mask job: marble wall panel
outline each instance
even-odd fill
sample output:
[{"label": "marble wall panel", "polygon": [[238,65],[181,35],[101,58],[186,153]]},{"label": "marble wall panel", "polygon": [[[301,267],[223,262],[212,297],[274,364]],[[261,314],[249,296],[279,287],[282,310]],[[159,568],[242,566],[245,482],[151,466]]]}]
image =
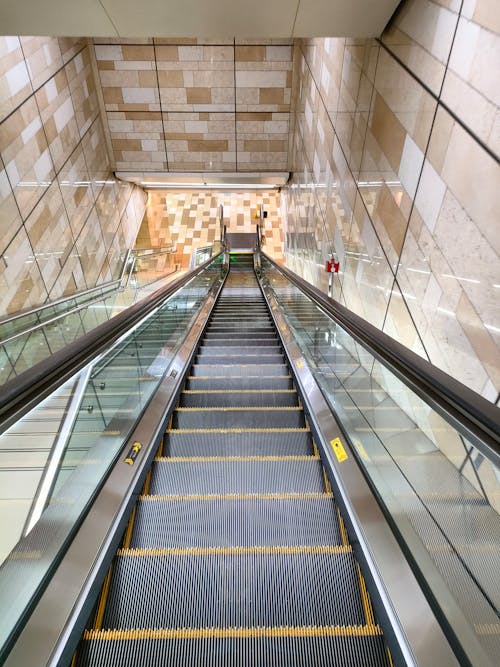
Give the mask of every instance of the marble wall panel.
[{"label": "marble wall panel", "polygon": [[80,136],[65,69],[61,69],[42,86],[38,90],[35,95],[36,102],[43,124],[43,129],[49,148],[55,170],[59,171],[80,140]]},{"label": "marble wall panel", "polygon": [[20,36],[20,40],[26,64],[32,85],[34,90],[36,90],[50,79],[63,65],[63,60],[60,45],[58,39],[53,37],[31,36]]},{"label": "marble wall panel", "polygon": [[234,111],[235,98],[234,71],[234,49],[232,45],[215,45],[211,46],[191,45],[156,46],[155,52],[162,109],[170,111]]},{"label": "marble wall panel", "polygon": [[112,145],[117,169],[149,169],[161,171],[168,168],[165,146],[163,122],[160,112],[129,112],[109,112],[107,116]]},{"label": "marble wall panel", "polygon": [[173,112],[163,115],[163,121],[169,169],[177,171],[201,171],[205,170],[226,171],[236,171],[235,113],[202,112],[196,113]]},{"label": "marble wall panel", "polygon": [[[98,115],[97,92],[86,40],[78,38],[59,39],[22,37],[0,39],[0,87],[6,98],[3,108],[9,114],[0,118],[0,247],[2,271],[0,297],[0,317],[72,294],[95,284],[99,276],[119,274],[123,262],[124,242],[132,245],[145,209],[145,193],[132,184],[118,184],[111,173],[103,127]],[[106,248],[113,248],[111,257],[106,260]],[[32,81],[29,85],[20,85],[27,77]],[[102,268],[106,261],[107,273]]]},{"label": "marble wall panel", "polygon": [[95,45],[95,53],[106,111],[160,111],[160,100],[154,50],[153,46],[124,44],[122,45]]},{"label": "marble wall panel", "polygon": [[74,240],[58,183],[54,181],[43,198],[42,198],[24,224],[26,230],[47,291],[50,292],[74,244]]},{"label": "marble wall panel", "polygon": [[32,308],[46,300],[48,295],[25,228],[21,228],[2,255],[2,262],[0,262],[0,278],[1,312],[4,316]]},{"label": "marble wall panel", "polygon": [[236,126],[237,148],[238,170],[258,171],[262,169],[286,170],[288,163],[289,113],[255,112],[238,112],[236,116]]},{"label": "marble wall panel", "polygon": [[81,144],[79,144],[58,174],[57,178],[62,195],[69,222],[74,238],[77,238],[95,202],[90,178]]},{"label": "marble wall panel", "polygon": [[0,122],[30,96],[32,92],[31,82],[21,46],[19,38],[15,36],[0,36]]},{"label": "marble wall panel", "polygon": [[22,220],[3,163],[0,159],[0,255],[12,240],[19,230],[22,224]]},{"label": "marble wall panel", "polygon": [[82,138],[99,113],[97,97],[96,86],[92,72],[89,49],[85,48],[67,63],[65,70],[68,81],[77,123]]},{"label": "marble wall panel", "polygon": [[[293,72],[294,46],[289,40],[245,40],[223,39],[217,40],[157,38],[132,44],[127,40],[93,40],[116,167],[121,170],[162,171],[267,171],[285,170],[289,165],[289,122]],[[248,123],[235,123],[234,114],[265,114],[260,118],[269,124],[259,133]],[[125,105],[125,91],[132,86],[136,96],[152,93],[149,103],[134,107]],[[141,128],[129,121],[142,120]],[[238,126],[243,134],[237,138]],[[135,120],[131,115],[132,111],[138,114]]]},{"label": "marble wall panel", "polygon": [[6,172],[22,217],[26,218],[47,189],[54,178],[55,173],[44,131],[42,122],[34,96],[28,99],[1,124],[0,141],[0,155],[5,166]]},{"label": "marble wall panel", "polygon": [[[500,313],[498,303],[500,237],[498,226],[500,167],[498,160],[499,98],[498,38],[500,27],[497,13],[488,0],[406,0],[380,40],[302,40],[291,146],[295,170],[291,186],[283,191],[284,208],[287,212],[285,253],[287,261],[322,286],[325,281],[306,268],[305,254],[310,253],[309,262],[326,237],[310,221],[316,219],[301,194],[313,192],[313,207],[320,208],[326,233],[341,256],[340,295],[349,307],[490,400],[498,401],[500,365]],[[318,237],[316,245],[303,241],[304,225]],[[313,143],[306,115],[315,119],[316,130]],[[319,93],[320,101],[314,116],[312,87]],[[324,149],[328,142],[334,146],[332,151]]]},{"label": "marble wall panel", "polygon": [[500,53],[500,27],[498,19],[498,7],[483,0],[473,0],[465,4],[459,21],[442,92],[443,101],[465,124],[468,128],[498,156],[500,156],[500,77],[499,73]]},{"label": "marble wall panel", "polygon": [[397,13],[386,29],[382,36],[382,41],[416,76],[423,83],[436,95],[440,93],[458,19],[458,12],[462,3],[458,0],[407,0],[401,4]]}]

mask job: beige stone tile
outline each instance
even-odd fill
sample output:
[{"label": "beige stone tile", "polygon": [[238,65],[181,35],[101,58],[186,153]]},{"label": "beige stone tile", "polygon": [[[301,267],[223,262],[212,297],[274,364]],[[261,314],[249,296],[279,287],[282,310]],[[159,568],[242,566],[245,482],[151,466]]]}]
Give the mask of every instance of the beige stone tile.
[{"label": "beige stone tile", "polygon": [[55,175],[41,120],[33,96],[24,103],[2,123],[0,134],[0,153],[22,217],[26,218],[52,181]]},{"label": "beige stone tile", "polygon": [[500,208],[500,189],[497,185],[500,181],[500,165],[487,154],[484,150],[462,127],[455,123],[450,136],[450,141],[441,173],[442,178],[496,252],[500,254],[500,235],[498,227],[498,212]]},{"label": "beige stone tile", "polygon": [[47,293],[25,229],[22,227],[3,254],[3,260],[0,264],[0,309],[1,317],[34,307],[46,301]]},{"label": "beige stone tile", "polygon": [[414,74],[437,95],[440,92],[458,18],[458,8],[453,4],[449,7],[441,6],[429,0],[409,0],[403,3],[383,34],[382,40],[395,55],[399,57]]},{"label": "beige stone tile", "polygon": [[90,179],[92,183],[92,190],[96,198],[109,175],[110,171],[109,161],[106,148],[104,133],[100,119],[98,117],[83,138],[81,143]]},{"label": "beige stone tile", "polygon": [[101,231],[106,249],[110,248],[113,242],[114,237],[118,227],[120,219],[117,204],[116,182],[112,178],[108,178],[96,199],[95,209],[98,215]]},{"label": "beige stone tile", "polygon": [[28,72],[21,47],[21,45],[18,37],[8,37],[0,36],[0,122],[10,113],[26,100],[28,96],[32,93],[32,88]]},{"label": "beige stone tile", "polygon": [[35,90],[46,82],[62,67],[63,63],[59,42],[57,38],[49,37],[35,37],[21,36],[20,39],[32,85]]},{"label": "beige stone tile", "polygon": [[74,238],[77,238],[87,218],[94,203],[91,180],[88,171],[82,147],[80,145],[72,154],[59,173],[57,177],[71,228]]},{"label": "beige stone tile", "polygon": [[47,290],[51,290],[73,246],[74,241],[58,183],[55,181],[35,208],[25,223],[25,227]]},{"label": "beige stone tile", "polygon": [[68,63],[72,58],[86,46],[86,37],[59,37],[58,41],[62,59],[64,63]]},{"label": "beige stone tile", "polygon": [[77,124],[79,129],[80,135],[82,137],[95,119],[99,112],[95,82],[90,61],[89,47],[86,47],[66,65],[65,70],[68,81]]},{"label": "beige stone tile", "polygon": [[81,264],[87,285],[91,287],[95,285],[97,280],[106,256],[106,248],[102,234],[99,220],[95,208],[93,208],[75,244],[75,249],[78,254]]},{"label": "beige stone tile", "polygon": [[43,86],[36,93],[37,104],[42,120],[45,134],[56,172],[59,171],[80,140],[80,136],[77,124],[71,96],[65,71],[62,69]]},{"label": "beige stone tile", "polygon": [[22,222],[12,189],[9,182],[3,163],[0,160],[0,255],[17,233],[22,224]]}]

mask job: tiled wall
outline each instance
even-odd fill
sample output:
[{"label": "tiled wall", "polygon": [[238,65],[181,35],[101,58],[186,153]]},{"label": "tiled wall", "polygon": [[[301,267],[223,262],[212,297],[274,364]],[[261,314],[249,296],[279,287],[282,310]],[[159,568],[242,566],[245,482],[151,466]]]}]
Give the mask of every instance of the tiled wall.
[{"label": "tiled wall", "polygon": [[92,72],[89,48],[84,39],[60,39],[41,37],[0,37],[0,317],[35,306],[116,278],[119,274],[125,251],[132,245],[145,208],[145,194],[140,188],[116,181],[111,174]]},{"label": "tiled wall", "polygon": [[[151,191],[149,195],[147,209],[148,236],[152,246],[158,247],[173,243],[176,248],[176,262],[182,270],[188,268],[192,251],[197,248],[211,244],[220,238],[220,225],[218,217],[218,206],[222,203],[224,212],[224,222],[228,232],[255,233],[257,221],[261,226],[265,240],[265,251],[279,261],[283,261],[283,240],[280,207],[280,194],[275,191],[257,193],[253,192],[181,191]],[[254,217],[260,204],[269,215],[261,222]]]},{"label": "tiled wall", "polygon": [[296,50],[296,107],[293,140],[293,184],[283,192],[286,211],[285,249],[288,263],[326,290],[326,276],[321,266],[332,248],[339,254],[341,272],[335,286],[335,297],[343,304],[495,403],[500,389],[500,267],[498,255],[500,251],[500,22],[494,4],[485,0],[406,0],[380,40],[319,39],[302,42]]},{"label": "tiled wall", "polygon": [[288,166],[289,117],[292,76],[292,46],[290,41],[276,40],[258,40],[254,43],[239,43],[232,39],[209,43],[195,40],[155,39],[140,40],[95,39],[95,51],[114,156],[117,170],[172,171],[243,171],[286,170]]}]

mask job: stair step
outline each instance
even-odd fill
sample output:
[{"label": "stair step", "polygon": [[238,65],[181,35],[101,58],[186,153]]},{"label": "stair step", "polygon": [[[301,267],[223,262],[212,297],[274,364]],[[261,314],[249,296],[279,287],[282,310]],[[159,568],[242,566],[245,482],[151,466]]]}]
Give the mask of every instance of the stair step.
[{"label": "stair step", "polygon": [[217,496],[183,500],[162,498],[154,496],[144,496],[138,501],[130,546],[136,548],[246,546],[295,546],[306,545],[343,544],[336,507],[331,496],[323,493],[260,497],[256,495],[243,497],[235,496]]},{"label": "stair step", "polygon": [[318,459],[312,456],[308,458],[272,460],[233,460],[223,459],[206,461],[193,458],[189,460],[173,459],[157,459],[154,463],[149,492],[153,495],[199,495],[222,494],[321,493],[325,491],[323,469]]},{"label": "stair step", "polygon": [[297,392],[293,390],[278,391],[274,390],[261,391],[257,390],[233,390],[229,391],[225,390],[212,390],[212,392],[191,390],[186,390],[181,393],[180,400],[180,406],[185,407],[240,407],[244,406],[261,407],[283,407],[298,406],[298,401]]},{"label": "stair step", "polygon": [[234,390],[257,389],[265,390],[272,389],[278,390],[293,389],[293,382],[291,376],[275,377],[269,377],[249,376],[233,378],[227,377],[216,377],[206,378],[190,376],[187,381],[186,388],[190,390],[216,390],[223,389],[229,391]]},{"label": "stair step", "polygon": [[310,432],[303,430],[276,430],[264,431],[258,432],[218,433],[171,431],[166,434],[164,439],[163,452],[165,456],[222,456],[309,455],[313,454],[312,438]]},{"label": "stair step", "polygon": [[305,418],[302,409],[297,407],[278,407],[274,408],[242,407],[220,408],[213,407],[211,408],[178,408],[173,414],[173,428],[187,429],[194,428],[210,429],[263,428],[300,428],[305,426]]},{"label": "stair step", "polygon": [[238,378],[252,376],[289,376],[289,370],[285,363],[265,364],[253,364],[249,365],[245,364],[238,364],[230,365],[226,360],[226,364],[222,364],[196,363],[191,367],[191,376],[212,377],[234,377]]},{"label": "stair step", "polygon": [[228,351],[222,354],[213,354],[212,352],[204,351],[196,355],[196,363],[215,364],[274,364],[282,362],[284,357],[281,352],[275,353],[269,352],[242,354],[235,353]]}]

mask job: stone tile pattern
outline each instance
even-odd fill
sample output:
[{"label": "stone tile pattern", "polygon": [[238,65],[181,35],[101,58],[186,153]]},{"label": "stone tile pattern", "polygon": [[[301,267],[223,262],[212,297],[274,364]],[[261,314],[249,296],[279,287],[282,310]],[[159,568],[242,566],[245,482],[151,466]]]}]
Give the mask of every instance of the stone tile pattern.
[{"label": "stone tile pattern", "polygon": [[187,172],[206,171],[270,171],[287,169],[293,45],[283,40],[268,40],[250,44],[228,40],[213,41],[160,39],[120,40],[114,39],[93,41],[107,118],[117,170],[163,170]]},{"label": "stone tile pattern", "polygon": [[[478,0],[462,3],[452,1],[406,0],[379,41],[334,39],[303,40],[296,49],[294,90],[291,186],[283,191],[286,260],[310,280],[326,289],[326,276],[320,268],[332,248],[340,256],[341,274],[334,285],[335,297],[351,309],[491,401],[498,402],[500,386],[500,297],[499,252],[500,170],[497,145],[499,109],[500,69],[492,66],[500,49],[500,26],[492,2]],[[461,77],[462,86],[455,105],[447,82]]]},{"label": "stone tile pattern", "polygon": [[133,243],[145,209],[146,195],[140,188],[119,182],[111,175],[87,40],[80,38],[0,37],[0,317],[19,312],[116,278],[119,274],[125,252]]},{"label": "stone tile pattern", "polygon": [[221,203],[224,208],[224,220],[228,232],[254,233],[258,221],[255,217],[260,204],[268,214],[261,224],[265,238],[265,251],[278,261],[283,261],[283,241],[280,206],[280,194],[274,191],[264,192],[191,191],[154,190],[149,193],[146,215],[147,230],[142,225],[141,232],[152,247],[161,247],[173,243],[176,249],[175,261],[182,270],[188,268],[192,252],[197,248],[209,245],[220,238],[220,226],[218,218],[218,207]]}]

